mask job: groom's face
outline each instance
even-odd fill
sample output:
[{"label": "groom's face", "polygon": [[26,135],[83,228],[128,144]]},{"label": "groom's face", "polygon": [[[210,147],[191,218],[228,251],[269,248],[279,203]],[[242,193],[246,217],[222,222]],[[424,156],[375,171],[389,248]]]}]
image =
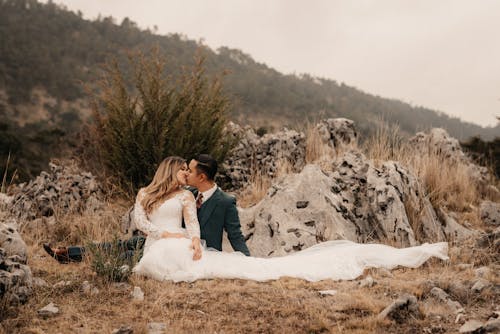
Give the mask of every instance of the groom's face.
[{"label": "groom's face", "polygon": [[198,163],[195,159],[191,160],[189,164],[189,168],[187,178],[187,184],[190,186],[198,188],[199,184],[204,180],[201,176],[204,174],[198,172],[197,168],[196,167]]}]

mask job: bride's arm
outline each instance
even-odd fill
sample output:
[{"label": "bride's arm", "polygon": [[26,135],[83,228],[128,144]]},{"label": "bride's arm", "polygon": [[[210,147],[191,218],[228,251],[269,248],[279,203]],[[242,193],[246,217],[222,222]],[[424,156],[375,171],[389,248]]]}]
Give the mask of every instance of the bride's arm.
[{"label": "bride's arm", "polygon": [[134,220],[136,227],[147,235],[152,237],[156,239],[162,238],[173,237],[179,237],[183,235],[176,236],[177,234],[161,230],[150,222],[144,209],[141,203],[144,196],[142,188],[138,193],[134,207]]},{"label": "bride's arm", "polygon": [[186,191],[182,199],[183,207],[183,216],[187,232],[192,241],[192,245],[194,252],[193,259],[197,260],[201,258],[200,228],[197,216],[196,203],[193,195],[190,191]]}]

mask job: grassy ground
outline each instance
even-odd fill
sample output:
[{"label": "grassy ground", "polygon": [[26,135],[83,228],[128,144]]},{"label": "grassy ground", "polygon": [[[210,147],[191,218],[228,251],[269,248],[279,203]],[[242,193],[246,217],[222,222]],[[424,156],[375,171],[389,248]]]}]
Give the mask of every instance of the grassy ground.
[{"label": "grassy ground", "polygon": [[[443,304],[430,296],[429,291],[434,285],[453,292],[449,285],[459,282],[470,286],[474,278],[473,269],[459,270],[457,263],[475,263],[476,267],[490,263],[491,258],[472,253],[471,248],[452,248],[451,260],[447,262],[432,260],[419,269],[397,269],[392,272],[393,277],[388,277],[384,271],[368,270],[363,277],[355,281],[325,281],[313,283],[288,278],[267,282],[257,282],[238,280],[206,280],[189,283],[158,282],[153,280],[132,276],[126,285],[107,282],[93,272],[89,260],[83,262],[63,265],[48,257],[40,246],[52,233],[50,229],[43,233],[25,229],[23,236],[29,247],[30,256],[29,263],[34,276],[42,278],[48,283],[48,287],[35,287],[33,296],[24,306],[5,308],[0,328],[0,333],[109,333],[123,325],[131,326],[135,333],[146,333],[148,322],[162,322],[166,324],[169,332],[178,333],[358,333],[413,333],[417,332],[442,333],[455,333],[462,324],[454,322],[456,315]],[[74,240],[73,232],[98,237],[98,229],[106,232],[100,236],[111,237],[119,227],[119,212],[123,210],[123,206],[115,205],[106,207],[105,213],[97,215],[60,217],[58,223],[65,228],[67,240]],[[422,319],[412,319],[400,324],[387,320],[377,320],[377,314],[404,292],[417,296],[421,310],[426,316]],[[500,302],[499,296],[494,294],[491,288],[478,294],[468,293],[454,296],[466,309],[464,320],[470,318],[485,320]],[[55,303],[60,309],[60,313],[53,317],[45,319],[38,316],[36,311],[51,302]],[[129,295],[134,286],[139,286],[145,292],[145,301],[135,303]],[[83,281],[88,281],[100,290],[96,295],[85,294],[81,288]],[[377,283],[372,287],[360,287],[359,280],[370,274]],[[319,290],[337,290],[336,295],[320,295]],[[60,281],[70,282],[64,287],[53,287]],[[489,279],[499,284],[500,279],[492,274]],[[87,227],[76,229],[75,224]]]}]

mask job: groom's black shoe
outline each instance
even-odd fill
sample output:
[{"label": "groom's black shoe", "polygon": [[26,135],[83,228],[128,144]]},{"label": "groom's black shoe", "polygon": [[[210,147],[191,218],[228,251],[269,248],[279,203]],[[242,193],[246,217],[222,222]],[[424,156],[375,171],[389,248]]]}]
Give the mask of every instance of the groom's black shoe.
[{"label": "groom's black shoe", "polygon": [[64,264],[69,263],[71,259],[68,253],[68,251],[66,247],[59,247],[55,249],[51,248],[49,243],[44,243],[43,246],[44,250],[52,257],[58,261],[59,263]]}]

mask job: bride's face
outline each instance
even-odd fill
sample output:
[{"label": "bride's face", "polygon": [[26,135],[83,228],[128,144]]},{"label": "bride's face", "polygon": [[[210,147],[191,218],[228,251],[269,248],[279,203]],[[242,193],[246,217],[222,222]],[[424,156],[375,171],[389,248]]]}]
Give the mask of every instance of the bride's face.
[{"label": "bride's face", "polygon": [[188,168],[187,164],[185,162],[178,171],[176,175],[178,183],[183,186],[187,184]]}]

